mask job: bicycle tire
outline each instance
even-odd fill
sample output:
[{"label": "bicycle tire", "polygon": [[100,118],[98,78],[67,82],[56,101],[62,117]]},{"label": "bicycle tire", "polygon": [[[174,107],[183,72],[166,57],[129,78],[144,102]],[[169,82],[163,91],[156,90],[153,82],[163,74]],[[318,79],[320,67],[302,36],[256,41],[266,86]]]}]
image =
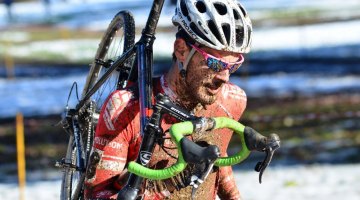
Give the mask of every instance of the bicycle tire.
[{"label": "bicycle tire", "polygon": [[[68,168],[64,168],[64,169],[61,186],[61,190],[60,199],[63,200],[67,200],[72,199],[71,197],[73,188],[74,178],[76,178],[80,180],[80,177],[74,177],[78,175],[78,173],[73,172],[77,169]],[[73,135],[70,135],[69,141],[66,154],[66,158],[63,160],[67,163],[72,163],[72,164],[76,163],[76,155],[75,153],[76,149]]]},{"label": "bicycle tire", "polygon": [[[107,63],[111,61],[114,61],[126,51],[130,49],[134,45],[135,35],[135,24],[134,19],[131,13],[127,11],[121,11],[115,16],[109,25],[99,45],[94,61],[92,62],[90,70],[83,90],[82,99],[88,91],[93,87],[96,82],[103,74],[107,70],[99,61],[103,63]],[[110,91],[117,89],[120,84],[123,84],[118,82],[119,73],[122,69],[127,68],[124,70],[129,70],[131,69],[134,58],[126,60],[125,64],[112,73],[112,77],[109,77],[106,82],[101,85],[105,86],[109,85],[111,87]],[[114,42],[114,36],[118,30],[123,29],[123,35],[119,34],[120,42],[121,43],[119,46],[123,45],[122,50],[118,51],[119,47],[111,48],[115,46],[110,45]],[[120,37],[125,37],[123,42]],[[104,90],[104,88],[99,88],[98,90]],[[102,104],[98,102],[100,101],[96,101],[97,104]],[[113,82],[109,83],[111,79]],[[93,95],[95,99],[96,94]]]},{"label": "bicycle tire", "polygon": [[[88,92],[107,70],[109,66],[105,67],[104,63],[110,64],[123,54],[123,53],[134,46],[135,34],[135,24],[134,19],[131,13],[127,11],[121,11],[114,17],[105,32],[102,38],[96,53],[95,58],[91,65],[82,94],[82,99],[87,92]],[[90,155],[95,127],[96,125],[90,126],[90,132],[89,129],[89,123],[96,124],[98,114],[105,99],[110,93],[119,88],[119,85],[123,85],[125,79],[119,80],[120,73],[125,73],[130,74],[130,70],[133,65],[134,58],[129,58],[123,65],[113,72],[109,78],[102,85],[91,98],[84,101],[89,102],[95,102],[94,112],[85,113],[81,120],[80,125],[82,140],[86,148],[80,150],[85,153],[85,166]],[[83,199],[83,186],[85,178],[85,171],[83,171],[68,167],[69,168],[64,168],[61,190],[61,199],[64,200]],[[75,164],[77,159],[78,159],[75,152],[77,148],[74,141],[74,136],[70,135],[69,141],[65,158],[65,162]]]}]

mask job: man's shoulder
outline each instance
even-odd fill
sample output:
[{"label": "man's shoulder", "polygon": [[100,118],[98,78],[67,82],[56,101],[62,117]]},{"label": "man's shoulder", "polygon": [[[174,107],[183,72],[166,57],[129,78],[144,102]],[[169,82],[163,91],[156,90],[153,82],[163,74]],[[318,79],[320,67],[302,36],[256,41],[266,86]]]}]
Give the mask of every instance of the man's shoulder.
[{"label": "man's shoulder", "polygon": [[[109,95],[102,108],[101,114],[106,125],[108,130],[113,130],[117,129],[116,126],[119,116],[128,116],[132,112],[136,112],[136,102],[138,102],[136,97],[135,96],[133,91],[129,90],[116,90]],[[124,121],[128,118],[122,117],[123,122]],[[130,117],[129,120],[131,119]]]},{"label": "man's shoulder", "polygon": [[223,85],[223,87],[221,93],[222,96],[218,99],[217,105],[219,105],[221,109],[225,111],[225,113],[227,116],[232,118],[238,120],[241,116],[246,107],[247,101],[247,99],[245,91],[238,86],[231,83],[227,83]]},{"label": "man's shoulder", "polygon": [[136,101],[134,93],[132,90],[116,90],[110,94],[106,102],[105,102],[107,106],[106,109],[117,110],[122,109],[131,102]]},{"label": "man's shoulder", "polygon": [[238,86],[232,83],[225,83],[222,89],[222,93],[223,99],[230,100],[245,101],[247,100],[247,97],[245,91]]}]

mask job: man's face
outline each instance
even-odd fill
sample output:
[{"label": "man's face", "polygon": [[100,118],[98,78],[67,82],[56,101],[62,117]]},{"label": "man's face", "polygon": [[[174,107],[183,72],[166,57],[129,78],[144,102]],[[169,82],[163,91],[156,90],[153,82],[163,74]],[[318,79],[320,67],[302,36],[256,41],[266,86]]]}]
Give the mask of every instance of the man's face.
[{"label": "man's face", "polygon": [[[192,58],[187,67],[186,79],[185,80],[187,87],[186,86],[187,93],[193,100],[205,105],[213,104],[216,100],[218,95],[222,88],[223,84],[229,81],[229,77],[230,75],[229,70],[225,70],[218,72],[216,72],[209,68],[205,59],[199,52],[195,52]],[[236,62],[239,58],[239,54],[221,51],[203,47],[202,49],[207,53],[219,58],[227,62]]]}]

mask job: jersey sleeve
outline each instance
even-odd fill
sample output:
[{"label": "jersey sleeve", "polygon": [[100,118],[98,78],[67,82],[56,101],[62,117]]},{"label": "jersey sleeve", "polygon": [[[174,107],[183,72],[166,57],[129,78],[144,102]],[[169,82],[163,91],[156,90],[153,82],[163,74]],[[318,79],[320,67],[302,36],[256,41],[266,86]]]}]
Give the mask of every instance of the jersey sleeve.
[{"label": "jersey sleeve", "polygon": [[[245,91],[239,87],[233,84],[229,83],[224,86],[223,91],[223,99],[222,104],[226,111],[227,109],[228,116],[232,117],[235,120],[239,120],[241,117],[246,107],[247,103],[247,97]],[[219,187],[217,193],[220,199],[229,200],[237,200],[241,199],[239,190],[237,188],[231,165],[224,167],[219,167]]]},{"label": "jersey sleeve", "polygon": [[134,146],[139,145],[139,140],[137,127],[135,123],[140,120],[136,120],[137,114],[136,110],[137,108],[136,103],[131,92],[122,89],[111,94],[105,102],[102,108],[96,130],[94,139],[93,150],[89,162],[89,164],[86,175],[86,184],[85,194],[87,198],[106,199],[115,199],[121,185],[119,185],[119,177],[124,175],[125,171],[124,171],[126,163],[135,159],[136,152],[129,152],[129,149],[139,149]]}]

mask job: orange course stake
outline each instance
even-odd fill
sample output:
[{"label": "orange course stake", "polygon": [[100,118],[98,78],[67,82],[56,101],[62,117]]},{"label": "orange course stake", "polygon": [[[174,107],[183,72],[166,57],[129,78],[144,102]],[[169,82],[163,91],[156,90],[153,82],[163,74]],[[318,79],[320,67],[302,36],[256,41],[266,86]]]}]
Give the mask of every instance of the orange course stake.
[{"label": "orange course stake", "polygon": [[20,194],[19,198],[20,200],[24,200],[25,198],[25,192],[26,176],[25,157],[25,150],[24,135],[24,131],[23,116],[21,113],[17,113],[16,118],[16,134],[17,152],[18,172],[19,190]]}]

